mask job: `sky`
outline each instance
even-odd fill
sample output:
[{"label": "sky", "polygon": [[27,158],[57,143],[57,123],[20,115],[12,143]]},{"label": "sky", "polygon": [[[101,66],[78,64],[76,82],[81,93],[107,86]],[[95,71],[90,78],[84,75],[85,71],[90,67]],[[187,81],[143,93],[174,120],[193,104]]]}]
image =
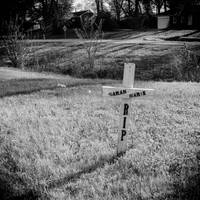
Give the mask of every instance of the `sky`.
[{"label": "sky", "polygon": [[[87,10],[89,9],[95,12],[96,10],[95,4],[95,0],[74,0],[74,8],[75,8],[74,10],[78,11],[83,10]],[[107,4],[105,3],[104,3],[105,5]]]},{"label": "sky", "polygon": [[76,11],[83,10],[92,9],[92,7],[91,2],[90,4],[88,0],[74,0],[74,9],[75,7]]}]

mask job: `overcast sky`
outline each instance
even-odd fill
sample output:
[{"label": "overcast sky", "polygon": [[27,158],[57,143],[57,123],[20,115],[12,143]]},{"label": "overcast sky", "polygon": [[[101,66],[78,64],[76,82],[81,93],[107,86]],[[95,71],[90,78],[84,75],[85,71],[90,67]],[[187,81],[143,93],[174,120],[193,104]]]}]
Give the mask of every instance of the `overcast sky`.
[{"label": "overcast sky", "polygon": [[[74,0],[74,5],[75,9],[79,9],[77,10],[81,9],[84,10],[86,6],[87,0]],[[83,5],[81,7],[76,5],[81,5],[79,4]]]},{"label": "overcast sky", "polygon": [[[75,10],[76,8],[76,11],[82,10],[86,10],[90,9],[94,11],[96,10],[95,3],[95,1],[93,0],[74,0],[74,5],[73,3]],[[109,5],[106,6],[107,3],[105,3],[103,4],[107,7]]]}]

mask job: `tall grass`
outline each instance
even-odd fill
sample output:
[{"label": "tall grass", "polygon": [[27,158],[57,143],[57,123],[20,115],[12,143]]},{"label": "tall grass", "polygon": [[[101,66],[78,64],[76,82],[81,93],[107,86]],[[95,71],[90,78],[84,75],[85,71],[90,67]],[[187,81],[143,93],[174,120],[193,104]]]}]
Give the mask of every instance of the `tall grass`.
[{"label": "tall grass", "polygon": [[182,46],[178,48],[173,47],[162,47],[143,45],[131,45],[123,44],[123,45],[104,43],[98,44],[100,47],[95,56],[95,65],[92,67],[88,67],[88,59],[85,53],[84,46],[89,43],[82,41],[76,41],[77,43],[62,44],[54,43],[43,44],[37,43],[31,45],[32,52],[26,62],[26,68],[37,71],[48,71],[71,75],[75,77],[88,78],[101,78],[122,79],[123,62],[134,62],[137,66],[136,78],[140,80],[153,80],[174,81],[172,80],[181,81],[195,81],[199,82],[199,55],[198,57],[199,48],[195,47],[191,48],[191,47]]},{"label": "tall grass", "polygon": [[21,68],[23,69],[27,64],[29,58],[32,52],[32,48],[29,42],[28,44],[25,36],[22,32],[18,17],[15,18],[17,19],[9,21],[7,25],[7,34],[1,37],[2,45],[4,47],[7,57],[11,63],[12,66],[16,68]]},{"label": "tall grass", "polygon": [[117,135],[119,124],[119,112],[120,102],[101,98],[101,85],[95,86],[81,86],[64,89],[48,90],[29,95],[23,95],[15,97],[8,97],[0,99],[0,149],[0,179],[2,183],[0,188],[4,195],[5,199],[11,199],[15,197],[26,199],[30,198],[35,199],[39,198],[44,199],[132,199],[199,199],[199,114],[200,110],[199,99],[199,83],[150,83],[136,82],[136,87],[150,87],[156,90],[154,99],[139,99],[132,102],[131,122],[129,126],[128,145],[128,150],[124,156],[118,158],[114,156],[116,151]]},{"label": "tall grass", "polygon": [[100,44],[102,37],[103,39],[102,25],[102,21],[99,22],[99,24],[97,24],[97,20],[96,16],[94,16],[88,19],[87,18],[83,21],[81,21],[81,28],[77,29],[75,29],[75,32],[78,38],[82,40],[87,40],[83,44],[84,49],[87,55],[88,66],[85,66],[85,71],[87,70],[91,71],[94,69],[95,65],[96,55],[100,48]]},{"label": "tall grass", "polygon": [[197,55],[192,51],[188,48],[186,44],[185,43],[182,49],[181,49],[179,54],[175,56],[175,68],[177,73],[176,78],[180,80],[189,81],[195,81],[199,82],[200,81],[199,76],[200,78],[200,56]]}]

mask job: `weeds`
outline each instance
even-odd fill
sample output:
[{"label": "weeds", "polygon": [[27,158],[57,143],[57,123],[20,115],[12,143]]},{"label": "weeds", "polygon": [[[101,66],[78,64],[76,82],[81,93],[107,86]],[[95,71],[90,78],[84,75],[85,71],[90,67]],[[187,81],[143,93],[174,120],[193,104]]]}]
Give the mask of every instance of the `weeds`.
[{"label": "weeds", "polygon": [[[179,50],[174,51],[172,56],[172,53],[162,56],[147,55],[142,57],[140,60],[135,60],[135,55],[133,55],[134,51],[136,55],[139,50],[137,48],[132,50],[131,55],[123,55],[121,51],[119,52],[115,52],[115,56],[112,52],[105,53],[104,45],[97,42],[99,46],[94,56],[95,59],[91,59],[93,64],[89,68],[88,61],[88,56],[85,56],[84,52],[87,45],[92,44],[91,40],[82,40],[82,42],[73,46],[68,44],[60,46],[59,44],[56,48],[54,44],[46,45],[41,51],[41,45],[36,43],[34,44],[30,44],[31,53],[27,57],[25,67],[32,70],[37,71],[48,71],[70,75],[75,77],[88,78],[98,78],[121,79],[122,77],[123,64],[127,59],[129,63],[130,62],[135,62],[137,66],[136,73],[136,79],[143,80],[152,80],[175,81],[173,80],[182,81],[195,81],[199,82],[199,73],[200,73],[198,56],[195,50],[189,50],[188,47],[183,47]],[[107,48],[109,49],[113,46],[112,46]],[[126,48],[130,48],[129,46]]]},{"label": "weeds", "polygon": [[30,44],[28,44],[25,38],[25,37],[20,29],[21,28],[19,24],[18,26],[19,23],[17,23],[17,19],[14,21],[10,21],[8,25],[7,24],[8,31],[8,35],[2,37],[3,45],[6,51],[8,58],[11,62],[13,67],[18,68],[25,68],[25,67],[32,52],[32,48],[31,48]]},{"label": "weeds", "polygon": [[95,65],[96,54],[100,47],[100,42],[103,37],[102,28],[102,20],[97,26],[96,22],[96,18],[95,16],[81,22],[81,27],[80,29],[76,29],[75,31],[79,39],[84,40],[86,40],[83,45],[83,47],[87,54],[87,58],[89,66],[85,66],[86,69],[83,69],[84,73],[86,70],[91,71],[94,69]]},{"label": "weeds", "polygon": [[196,54],[190,50],[189,49],[185,43],[183,47],[180,51],[180,53],[176,56],[175,57],[175,67],[177,74],[174,76],[178,79],[176,80],[189,81],[193,81],[200,82],[200,60]]}]

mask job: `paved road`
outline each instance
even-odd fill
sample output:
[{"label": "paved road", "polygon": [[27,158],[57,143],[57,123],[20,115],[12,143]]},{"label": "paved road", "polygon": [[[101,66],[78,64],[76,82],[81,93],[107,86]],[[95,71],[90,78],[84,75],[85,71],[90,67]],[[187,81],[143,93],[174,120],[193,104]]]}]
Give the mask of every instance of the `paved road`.
[{"label": "paved road", "polygon": [[[185,42],[187,45],[187,43],[193,46],[194,45],[200,45],[200,42],[198,41],[189,42],[187,41],[168,41],[160,39],[152,38],[144,37],[146,38],[132,39],[125,39],[121,40],[115,39],[105,39],[101,40],[102,43],[106,43],[123,44],[146,44],[163,45],[169,45],[182,46]],[[38,43],[36,42],[43,43],[57,43],[61,42],[62,43],[66,43],[81,44],[85,42],[89,42],[89,40],[85,40],[83,41],[79,39],[55,39],[53,40],[49,39],[43,40],[38,39],[36,40],[29,40],[29,42]]]},{"label": "paved road", "polygon": [[[120,30],[122,31],[118,31],[105,34],[105,38],[108,38],[100,40],[104,43],[128,44],[141,44],[146,45],[144,44],[167,45],[171,45],[180,46],[184,44],[185,43],[187,43],[191,45],[200,45],[199,37],[197,37],[198,41],[176,41],[169,41],[165,40],[165,39],[177,37],[181,37],[191,35],[199,31],[193,30],[156,30],[142,31],[124,30]],[[65,43],[82,44],[83,42],[82,40],[78,39],[48,39],[44,40],[40,39],[41,40],[30,40],[30,42],[53,43],[52,42],[60,43],[58,42]],[[84,40],[85,43],[89,40]]]},{"label": "paved road", "polygon": [[43,72],[43,73],[32,72],[24,71],[22,70],[9,67],[0,67],[0,80],[4,80],[17,79],[49,79],[64,79],[68,77],[68,76],[53,74]]}]

